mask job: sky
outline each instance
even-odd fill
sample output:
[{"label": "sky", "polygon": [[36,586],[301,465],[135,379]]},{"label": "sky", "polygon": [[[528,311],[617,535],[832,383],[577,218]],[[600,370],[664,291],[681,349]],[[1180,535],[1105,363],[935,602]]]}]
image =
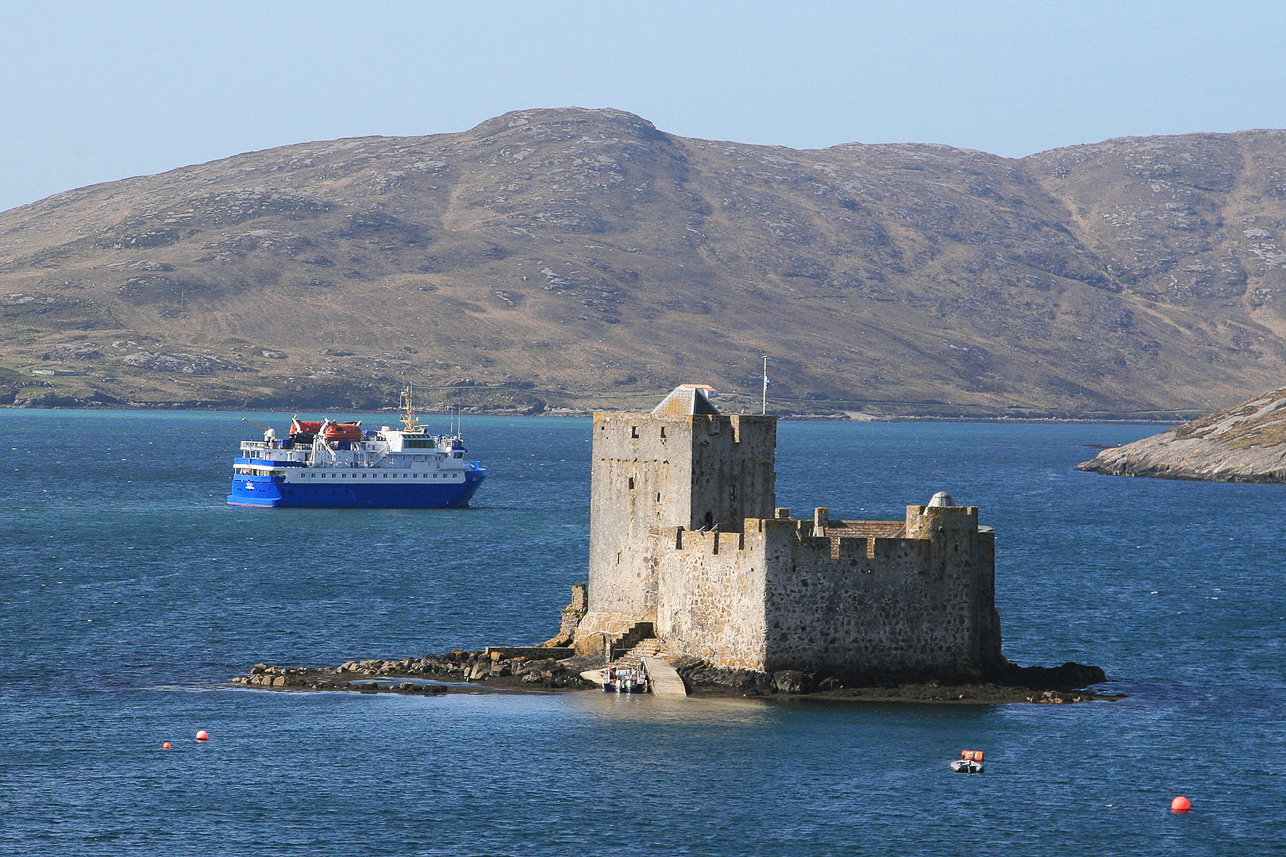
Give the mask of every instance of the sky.
[{"label": "sky", "polygon": [[1286,127],[1286,3],[1200,0],[1085,2],[933,2],[845,2],[629,2],[395,2],[165,2],[110,0],[79,2],[0,0],[0,211],[83,185],[156,172],[279,145],[365,135],[419,135],[462,131],[508,110],[544,107],[612,107],[638,114],[673,135],[815,149],[850,142],[934,142],[1012,157],[1114,137]]}]

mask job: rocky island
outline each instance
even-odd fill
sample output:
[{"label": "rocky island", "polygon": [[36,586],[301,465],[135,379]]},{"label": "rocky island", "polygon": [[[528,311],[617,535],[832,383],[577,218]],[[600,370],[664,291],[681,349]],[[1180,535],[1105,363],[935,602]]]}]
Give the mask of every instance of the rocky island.
[{"label": "rocky island", "polygon": [[1114,475],[1239,482],[1286,483],[1286,387],[1259,396],[1135,442],[1102,450],[1095,458],[1077,465],[1079,470]]},{"label": "rocky island", "polygon": [[957,702],[1074,702],[1108,697],[1081,689],[1107,680],[1101,669],[1069,663],[1057,668],[1020,668],[1001,654],[1000,618],[995,605],[995,533],[978,522],[978,507],[956,505],[947,492],[937,492],[926,505],[908,505],[903,521],[833,520],[824,506],[804,520],[775,505],[776,416],[721,413],[712,402],[712,386],[684,383],[646,413],[598,412],[593,423],[588,583],[575,585],[556,636],[538,646],[412,658],[352,661],[332,669],[257,667],[234,681],[254,687],[424,694],[480,683],[503,688],[568,689],[606,684],[601,668],[645,669],[655,693],[756,696],[805,694],[874,701]]}]

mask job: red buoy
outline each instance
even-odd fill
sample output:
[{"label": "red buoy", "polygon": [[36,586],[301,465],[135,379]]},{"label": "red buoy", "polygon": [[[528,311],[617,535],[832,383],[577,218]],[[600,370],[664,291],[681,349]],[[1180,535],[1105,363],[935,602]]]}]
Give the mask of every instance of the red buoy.
[{"label": "red buoy", "polygon": [[206,742],[209,738],[208,732],[205,730],[198,730],[195,737],[198,742]]},{"label": "red buoy", "polygon": [[1185,796],[1176,796],[1171,803],[1171,811],[1177,813],[1183,813],[1188,812],[1191,808],[1191,802]]},{"label": "red buoy", "polygon": [[171,748],[171,746],[170,742],[164,742],[162,746],[163,749],[167,749],[167,750]]}]

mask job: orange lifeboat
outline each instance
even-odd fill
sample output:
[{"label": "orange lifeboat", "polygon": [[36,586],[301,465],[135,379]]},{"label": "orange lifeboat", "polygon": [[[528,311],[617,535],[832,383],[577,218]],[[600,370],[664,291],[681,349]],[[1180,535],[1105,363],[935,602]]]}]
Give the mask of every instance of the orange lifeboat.
[{"label": "orange lifeboat", "polygon": [[332,423],[327,426],[324,435],[325,441],[360,441],[362,438],[362,433],[359,422],[353,423]]},{"label": "orange lifeboat", "polygon": [[293,418],[291,423],[290,430],[290,435],[303,434],[315,434],[320,430],[322,425],[321,421],[302,421],[297,418]]}]

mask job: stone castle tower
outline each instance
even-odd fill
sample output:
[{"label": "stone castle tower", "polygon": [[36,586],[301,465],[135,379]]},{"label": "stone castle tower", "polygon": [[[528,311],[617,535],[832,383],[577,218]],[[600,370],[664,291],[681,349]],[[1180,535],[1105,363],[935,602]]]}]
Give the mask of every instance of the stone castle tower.
[{"label": "stone castle tower", "polygon": [[698,657],[720,666],[768,671],[794,669],[842,674],[983,672],[1001,664],[999,619],[994,606],[994,533],[978,524],[977,507],[959,507],[941,492],[927,506],[908,506],[904,521],[831,521],[825,508],[816,509],[811,520],[796,520],[774,505],[776,417],[720,414],[699,385],[683,385],[648,414],[596,413],[594,418],[588,611],[576,630],[576,648],[587,651],[625,638],[655,634],[669,653]]},{"label": "stone castle tower", "polygon": [[775,416],[721,415],[708,399],[703,386],[684,385],[676,389],[649,414],[594,413],[591,492],[588,612],[577,636],[600,632],[618,635],[640,621],[655,621],[658,584],[655,559],[644,548],[652,532],[671,527],[693,530],[739,531],[744,519],[772,516],[774,505]]}]

